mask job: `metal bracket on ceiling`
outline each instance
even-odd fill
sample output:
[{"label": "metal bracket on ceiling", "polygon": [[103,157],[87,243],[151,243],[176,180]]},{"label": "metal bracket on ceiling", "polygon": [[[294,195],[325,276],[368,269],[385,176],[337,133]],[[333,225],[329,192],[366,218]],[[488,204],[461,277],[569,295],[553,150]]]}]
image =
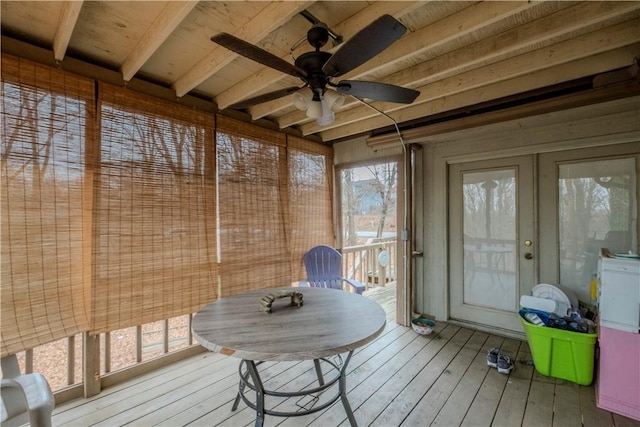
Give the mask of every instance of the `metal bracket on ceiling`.
[{"label": "metal bracket on ceiling", "polygon": [[324,26],[327,30],[330,37],[334,40],[333,45],[334,47],[343,42],[343,38],[332,30],[325,24],[317,18],[312,14],[306,10],[304,10],[299,13],[313,25],[320,25]]},{"label": "metal bracket on ceiling", "polygon": [[[343,37],[337,34],[332,30],[325,24],[308,11],[304,10],[299,14],[306,19],[315,27],[321,27],[325,29],[328,35],[332,40],[332,46],[335,47],[343,42]],[[302,45],[306,43],[310,43],[313,45],[309,38],[309,33],[294,44],[290,49],[289,53],[295,61],[295,58],[292,53]]]}]

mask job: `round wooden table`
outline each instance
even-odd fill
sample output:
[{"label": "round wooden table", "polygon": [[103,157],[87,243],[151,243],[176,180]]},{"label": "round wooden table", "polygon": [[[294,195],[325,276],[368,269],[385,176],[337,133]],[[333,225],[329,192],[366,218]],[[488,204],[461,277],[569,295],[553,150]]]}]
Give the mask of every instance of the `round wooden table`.
[{"label": "round wooden table", "polygon": [[[240,399],[256,410],[256,427],[263,424],[265,414],[279,416],[296,416],[309,414],[327,408],[340,398],[352,426],[357,425],[346,396],[346,372],[349,361],[355,349],[375,339],[383,331],[386,321],[386,314],[378,303],[360,295],[333,289],[300,287],[296,288],[287,287],[252,291],[218,300],[205,306],[195,315],[192,328],[196,340],[209,350],[242,359],[240,366],[240,390],[232,409],[236,409]],[[281,392],[265,390],[257,366],[261,361],[296,361],[314,360],[319,383],[319,387],[293,392]],[[264,395],[284,397],[305,396],[321,392],[338,382],[340,392],[323,404],[310,409],[292,412],[274,411],[264,408]],[[271,306],[272,313],[261,311],[261,299],[270,294],[277,295],[293,291],[303,293],[303,306],[292,305],[289,297],[276,299]],[[320,359],[337,370],[337,375],[330,380],[325,380],[320,368]],[[339,364],[326,358],[347,353],[346,359]],[[255,404],[245,396],[246,387],[256,392]]]}]

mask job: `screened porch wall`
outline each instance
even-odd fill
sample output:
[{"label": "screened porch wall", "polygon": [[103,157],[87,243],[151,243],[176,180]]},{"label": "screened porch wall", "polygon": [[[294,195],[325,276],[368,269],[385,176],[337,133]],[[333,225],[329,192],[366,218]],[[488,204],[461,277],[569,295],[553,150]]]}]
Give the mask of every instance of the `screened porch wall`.
[{"label": "screened porch wall", "polygon": [[[301,279],[295,258],[316,244],[333,244],[331,169],[333,152],[331,148],[244,123],[92,80],[3,54],[2,98],[2,355],[11,354],[86,331],[94,334],[191,313],[216,297],[255,288],[281,286]],[[305,204],[305,210],[291,205],[292,201]],[[236,141],[230,152],[228,140]]]}]

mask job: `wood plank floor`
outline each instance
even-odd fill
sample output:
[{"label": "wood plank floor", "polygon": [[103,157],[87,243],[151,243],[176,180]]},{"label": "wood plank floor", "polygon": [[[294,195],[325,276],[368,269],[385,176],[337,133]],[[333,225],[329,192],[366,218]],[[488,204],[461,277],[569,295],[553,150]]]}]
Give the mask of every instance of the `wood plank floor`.
[{"label": "wood plank floor", "polygon": [[[586,387],[539,375],[532,365],[527,343],[440,322],[430,336],[419,336],[411,329],[395,324],[394,287],[370,289],[367,294],[381,303],[388,313],[388,323],[383,333],[378,339],[355,352],[350,362],[347,380],[349,401],[359,426],[595,426],[640,427],[639,422],[596,408],[594,386]],[[256,416],[243,402],[235,412],[230,410],[237,391],[238,359],[211,353],[204,353],[104,390],[99,396],[88,399],[78,399],[61,405],[54,410],[53,426],[187,426],[252,426]],[[261,375],[270,389],[292,389],[314,386],[316,379],[311,362],[261,364]],[[327,409],[311,415],[285,418],[266,416],[266,426],[349,426],[343,406],[339,402]],[[504,375],[486,366],[486,353],[494,346],[516,359],[516,367],[510,375]],[[267,405],[289,408],[312,403],[267,399]]]}]

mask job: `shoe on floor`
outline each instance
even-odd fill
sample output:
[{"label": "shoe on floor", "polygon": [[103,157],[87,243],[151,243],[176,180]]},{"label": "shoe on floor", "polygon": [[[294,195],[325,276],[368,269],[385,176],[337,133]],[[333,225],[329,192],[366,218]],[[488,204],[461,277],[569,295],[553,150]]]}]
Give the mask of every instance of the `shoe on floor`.
[{"label": "shoe on floor", "polygon": [[505,355],[499,354],[497,360],[497,366],[498,372],[504,374],[508,374],[512,371],[514,367],[510,357]]},{"label": "shoe on floor", "polygon": [[498,363],[499,349],[495,348],[493,348],[488,352],[487,357],[487,365],[491,367],[497,368],[498,367]]}]

